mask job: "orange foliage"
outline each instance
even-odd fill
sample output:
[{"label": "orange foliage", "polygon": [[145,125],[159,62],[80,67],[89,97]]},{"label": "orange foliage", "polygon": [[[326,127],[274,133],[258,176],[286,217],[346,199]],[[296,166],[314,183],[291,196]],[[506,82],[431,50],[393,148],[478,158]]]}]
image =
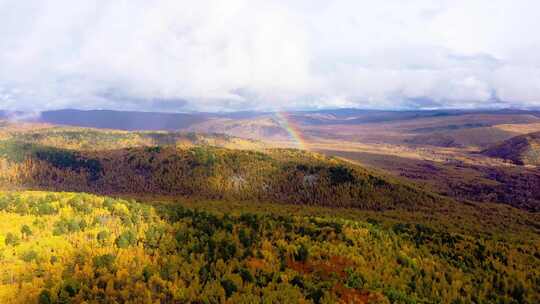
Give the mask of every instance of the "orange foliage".
[{"label": "orange foliage", "polygon": [[321,277],[328,277],[334,275],[336,275],[341,278],[345,278],[347,276],[346,269],[354,267],[354,262],[346,257],[340,256],[332,256],[327,260],[300,262],[289,259],[287,262],[288,267],[300,273],[305,274],[317,273]]}]

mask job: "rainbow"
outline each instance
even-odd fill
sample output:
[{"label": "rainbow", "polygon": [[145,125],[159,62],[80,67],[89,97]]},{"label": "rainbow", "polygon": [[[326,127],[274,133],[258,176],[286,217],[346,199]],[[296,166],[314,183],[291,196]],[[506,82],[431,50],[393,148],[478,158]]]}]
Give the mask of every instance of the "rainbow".
[{"label": "rainbow", "polygon": [[307,141],[303,138],[301,130],[297,127],[295,122],[290,118],[288,113],[284,112],[276,112],[275,114],[277,118],[278,122],[287,132],[292,140],[294,141],[296,148],[304,150],[309,150],[307,143]]}]

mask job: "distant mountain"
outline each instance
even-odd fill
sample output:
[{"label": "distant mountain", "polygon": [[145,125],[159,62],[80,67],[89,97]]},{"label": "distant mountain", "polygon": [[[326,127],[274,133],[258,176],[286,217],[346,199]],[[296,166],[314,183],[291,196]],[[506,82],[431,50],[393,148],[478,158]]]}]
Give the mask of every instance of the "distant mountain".
[{"label": "distant mountain", "polygon": [[[175,130],[186,129],[208,121],[215,122],[227,121],[244,120],[256,120],[276,116],[271,112],[263,112],[247,111],[224,113],[171,113],[101,110],[82,110],[64,109],[66,110],[44,111],[37,120],[47,123],[86,127],[128,130]],[[540,117],[540,112],[535,111],[517,110],[424,110],[398,111],[351,109],[330,109],[328,110],[304,111],[295,111],[287,112],[287,117],[298,123],[306,125],[354,125],[372,123],[407,121],[424,118],[433,118],[478,114],[495,115],[527,115],[531,117]],[[0,111],[0,119],[8,118],[15,112]],[[17,112],[19,117],[24,117],[23,112]]]},{"label": "distant mountain", "polygon": [[529,165],[540,166],[540,132],[527,134],[514,137],[494,146],[483,151],[482,153],[487,156],[505,159],[519,165]]},{"label": "distant mountain", "polygon": [[540,112],[534,111],[506,109],[498,110],[462,110],[458,109],[442,110],[405,110],[401,111],[379,110],[347,109],[337,109],[333,110],[327,110],[296,112],[289,113],[293,118],[306,124],[312,124],[316,125],[323,124],[341,124],[350,125],[402,121],[408,121],[417,119],[446,117],[468,115],[528,115],[540,117]]},{"label": "distant mountain", "polygon": [[197,113],[192,113],[188,114],[180,113],[168,113],[146,112],[99,110],[91,110],[87,111],[79,110],[59,110],[55,111],[48,111],[42,112],[39,120],[43,122],[55,124],[88,127],[113,129],[128,130],[177,130],[186,128],[193,124],[205,121],[211,114]]}]

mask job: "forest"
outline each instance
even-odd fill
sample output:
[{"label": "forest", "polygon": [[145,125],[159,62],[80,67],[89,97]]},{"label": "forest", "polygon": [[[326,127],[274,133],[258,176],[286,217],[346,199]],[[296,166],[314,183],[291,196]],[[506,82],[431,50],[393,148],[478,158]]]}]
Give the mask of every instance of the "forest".
[{"label": "forest", "polygon": [[316,216],[299,213],[293,216],[262,212],[225,212],[195,208],[178,204],[142,204],[130,199],[118,199],[80,193],[24,192],[3,192],[0,198],[0,300],[4,303],[241,303],[500,303],[538,303],[540,299],[540,249],[537,242],[504,242],[495,238],[475,238],[462,233],[441,231],[422,224],[397,223],[387,226],[374,219],[352,220],[331,216]]},{"label": "forest", "polygon": [[190,147],[165,146],[137,147],[111,150],[85,151],[60,148],[8,139],[0,142],[0,183],[7,187],[24,187],[35,189],[90,192],[104,194],[139,194],[150,193],[161,195],[199,197],[209,199],[265,201],[283,203],[323,205],[338,207],[353,207],[378,210],[395,208],[412,209],[428,208],[434,205],[444,204],[446,200],[433,194],[417,189],[412,186],[340,160],[326,157],[320,154],[291,149],[267,149],[263,151],[235,150],[206,145]]},{"label": "forest", "polygon": [[142,147],[161,146],[166,145],[184,147],[192,147],[198,145],[207,145],[218,146],[233,149],[261,149],[266,146],[263,142],[247,139],[235,137],[223,134],[211,134],[175,131],[131,131],[109,130],[62,126],[32,126],[28,128],[17,128],[16,124],[5,123],[4,125],[0,125],[0,139],[12,139],[22,142],[75,150],[90,150],[94,151],[136,147]]}]

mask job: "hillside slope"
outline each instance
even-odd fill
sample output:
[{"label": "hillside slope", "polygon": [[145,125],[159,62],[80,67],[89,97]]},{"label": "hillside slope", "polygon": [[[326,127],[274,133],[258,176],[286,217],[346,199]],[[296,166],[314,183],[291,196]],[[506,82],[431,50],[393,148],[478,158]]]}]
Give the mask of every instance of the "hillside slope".
[{"label": "hillside slope", "polygon": [[491,126],[489,127],[473,127],[454,130],[450,130],[443,132],[436,132],[425,134],[421,134],[415,135],[409,138],[405,139],[405,143],[417,145],[426,145],[440,147],[456,147],[460,148],[471,147],[486,147],[498,142],[508,139],[518,134],[516,133],[508,132]]},{"label": "hillside slope", "polygon": [[374,210],[400,208],[409,209],[428,207],[441,202],[440,198],[407,185],[337,159],[330,159],[318,154],[295,150],[281,149],[268,150],[264,153],[252,151],[236,150],[205,146],[189,148],[179,148],[170,146],[131,148],[106,151],[75,151],[7,140],[0,143],[0,178],[5,187],[19,187],[114,194],[133,194],[178,195],[203,198],[266,201],[286,203],[323,205],[337,207],[354,207]]},{"label": "hillside slope", "polygon": [[540,166],[540,132],[523,135],[514,137],[499,144],[485,150],[482,153],[487,156],[505,159],[519,165],[525,165]]}]

